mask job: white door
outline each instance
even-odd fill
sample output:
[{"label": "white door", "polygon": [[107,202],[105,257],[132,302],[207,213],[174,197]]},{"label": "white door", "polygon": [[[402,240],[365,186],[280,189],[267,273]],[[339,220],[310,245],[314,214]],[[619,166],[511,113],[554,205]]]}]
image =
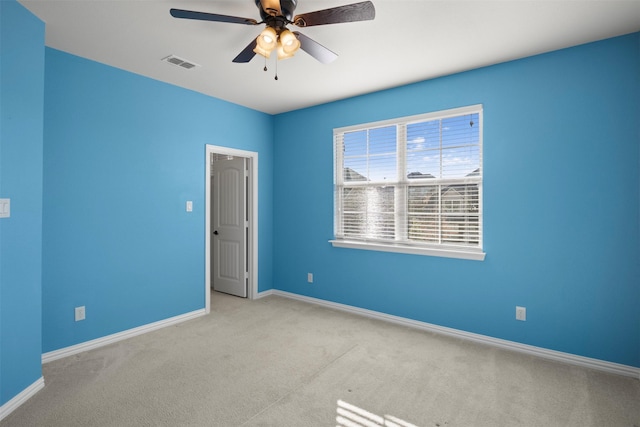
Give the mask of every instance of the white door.
[{"label": "white door", "polygon": [[247,206],[247,178],[246,159],[241,157],[234,157],[217,160],[212,165],[212,221],[211,230],[213,263],[212,280],[214,290],[242,297],[247,297],[248,272],[247,267],[247,237],[248,229]]}]

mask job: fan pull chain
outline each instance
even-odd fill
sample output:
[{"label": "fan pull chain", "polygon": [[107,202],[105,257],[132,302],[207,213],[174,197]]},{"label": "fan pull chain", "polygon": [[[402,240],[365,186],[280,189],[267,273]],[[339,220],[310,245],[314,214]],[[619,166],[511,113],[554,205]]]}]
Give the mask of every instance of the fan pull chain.
[{"label": "fan pull chain", "polygon": [[278,61],[277,56],[275,60],[276,67],[275,76],[274,78],[277,82],[278,78]]},{"label": "fan pull chain", "polygon": [[[278,60],[276,57],[275,64],[275,73],[274,80],[278,81]],[[264,72],[268,71],[267,63],[267,59],[265,56],[265,64],[263,70]]]}]

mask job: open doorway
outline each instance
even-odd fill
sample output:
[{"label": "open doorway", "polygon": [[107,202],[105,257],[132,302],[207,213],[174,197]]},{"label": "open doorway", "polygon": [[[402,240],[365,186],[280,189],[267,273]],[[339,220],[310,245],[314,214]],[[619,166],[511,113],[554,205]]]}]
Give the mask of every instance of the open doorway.
[{"label": "open doorway", "polygon": [[[246,297],[252,299],[256,298],[258,286],[257,268],[258,264],[258,182],[257,178],[258,164],[258,153],[218,146],[206,145],[205,220],[205,309],[209,314],[211,305],[211,290],[214,283],[224,292]],[[220,210],[220,205],[226,205],[224,209]]]}]

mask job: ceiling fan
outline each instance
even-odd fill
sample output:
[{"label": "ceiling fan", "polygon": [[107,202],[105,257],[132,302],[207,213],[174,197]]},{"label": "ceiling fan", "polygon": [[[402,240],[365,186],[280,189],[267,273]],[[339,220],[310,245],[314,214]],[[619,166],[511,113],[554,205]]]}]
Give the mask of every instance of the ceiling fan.
[{"label": "ceiling fan", "polygon": [[176,18],[191,19],[249,25],[255,25],[266,24],[265,28],[256,39],[252,40],[232,61],[236,63],[247,63],[258,53],[267,59],[275,49],[278,59],[285,59],[294,55],[297,50],[301,49],[322,63],[326,64],[335,60],[338,55],[310,38],[297,31],[289,31],[286,26],[292,24],[298,27],[306,27],[330,24],[373,20],[375,16],[375,9],[371,1],[366,1],[292,16],[299,0],[254,0],[259,10],[262,21],[258,22],[254,19],[178,9],[171,9],[170,14]]}]

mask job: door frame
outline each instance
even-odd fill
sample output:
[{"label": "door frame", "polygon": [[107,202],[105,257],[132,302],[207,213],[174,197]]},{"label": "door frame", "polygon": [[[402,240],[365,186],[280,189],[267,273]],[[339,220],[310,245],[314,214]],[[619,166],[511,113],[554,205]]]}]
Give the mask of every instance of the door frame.
[{"label": "door frame", "polygon": [[248,214],[249,212],[248,248],[249,259],[247,259],[249,276],[247,294],[247,299],[256,299],[258,289],[258,153],[254,152],[225,147],[206,144],[205,149],[205,264],[205,312],[210,314],[211,303],[210,299],[211,269],[211,171],[211,155],[216,154],[229,155],[239,157],[245,157],[248,161],[249,185],[247,193],[249,203]]}]

